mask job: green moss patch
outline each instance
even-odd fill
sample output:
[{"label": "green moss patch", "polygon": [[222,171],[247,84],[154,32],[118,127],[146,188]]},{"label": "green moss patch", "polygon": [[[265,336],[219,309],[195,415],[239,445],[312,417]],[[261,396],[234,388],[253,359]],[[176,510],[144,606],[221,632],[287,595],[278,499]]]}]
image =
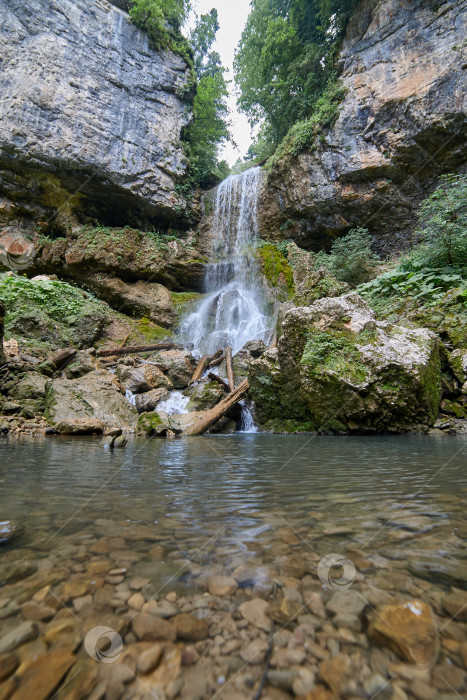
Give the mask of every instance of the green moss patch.
[{"label": "green moss patch", "polygon": [[356,343],[361,341],[363,345],[369,336],[360,337],[348,332],[330,329],[324,332],[317,329],[309,329],[307,333],[307,340],[300,363],[308,367],[310,374],[321,374],[323,370],[335,372],[349,380],[361,383],[367,381],[369,369],[362,361],[362,357]]},{"label": "green moss patch", "polygon": [[257,250],[258,255],[262,270],[264,275],[271,286],[276,287],[280,286],[286,288],[289,297],[293,295],[294,291],[293,272],[291,267],[287,259],[277,246],[271,243],[263,243]]}]

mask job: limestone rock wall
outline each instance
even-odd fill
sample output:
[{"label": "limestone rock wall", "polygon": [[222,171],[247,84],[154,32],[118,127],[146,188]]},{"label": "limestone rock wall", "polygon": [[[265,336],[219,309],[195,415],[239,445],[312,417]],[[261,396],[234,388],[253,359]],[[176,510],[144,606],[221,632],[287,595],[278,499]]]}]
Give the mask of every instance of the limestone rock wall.
[{"label": "limestone rock wall", "polygon": [[104,0],[1,0],[0,12],[0,193],[10,201],[10,217],[40,212],[46,218],[58,210],[63,215],[84,212],[104,223],[114,224],[183,220],[183,203],[173,189],[185,172],[185,160],[180,144],[180,132],[190,119],[191,103],[189,84],[190,73],[182,58],[169,51],[155,52],[149,45],[146,35],[132,25],[126,12]]},{"label": "limestone rock wall", "polygon": [[407,247],[411,241],[418,203],[432,191],[441,173],[460,171],[466,161],[466,67],[467,4],[465,0],[444,1],[415,0],[363,0],[349,25],[340,55],[343,85],[348,89],[339,118],[323,140],[317,137],[312,150],[282,161],[270,174],[263,192],[261,210],[261,236],[272,238],[293,238],[298,245],[317,249],[330,243],[334,237],[357,225],[367,227],[375,235],[379,250],[387,253]]}]

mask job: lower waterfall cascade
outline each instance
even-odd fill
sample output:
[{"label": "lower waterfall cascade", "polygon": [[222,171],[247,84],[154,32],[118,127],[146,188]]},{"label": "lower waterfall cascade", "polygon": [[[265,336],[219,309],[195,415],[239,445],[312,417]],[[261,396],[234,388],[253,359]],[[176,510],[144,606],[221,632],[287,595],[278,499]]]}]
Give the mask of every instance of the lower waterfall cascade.
[{"label": "lower waterfall cascade", "polygon": [[217,261],[208,266],[205,279],[206,296],[197,309],[186,318],[181,327],[182,336],[191,341],[199,354],[210,353],[230,345],[234,355],[250,340],[267,340],[271,333],[269,320],[261,309],[261,282],[258,265],[254,251],[254,245],[258,235],[257,211],[261,169],[254,167],[240,174],[228,177],[217,188],[211,232],[211,255]]}]

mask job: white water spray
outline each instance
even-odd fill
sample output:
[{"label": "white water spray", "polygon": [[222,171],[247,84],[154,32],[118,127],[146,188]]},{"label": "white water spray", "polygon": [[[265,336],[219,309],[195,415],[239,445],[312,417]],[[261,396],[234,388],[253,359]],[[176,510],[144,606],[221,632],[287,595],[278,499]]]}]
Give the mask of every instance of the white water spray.
[{"label": "white water spray", "polygon": [[187,317],[181,328],[182,335],[194,344],[195,349],[199,354],[212,353],[220,348],[231,347],[234,355],[250,340],[267,340],[270,334],[268,319],[261,311],[261,285],[258,265],[254,250],[254,244],[258,234],[258,222],[257,217],[259,181],[261,169],[257,167],[228,178],[221,183],[217,190],[211,235],[212,256],[219,261],[210,265],[206,274],[205,285],[207,294],[196,311]]}]

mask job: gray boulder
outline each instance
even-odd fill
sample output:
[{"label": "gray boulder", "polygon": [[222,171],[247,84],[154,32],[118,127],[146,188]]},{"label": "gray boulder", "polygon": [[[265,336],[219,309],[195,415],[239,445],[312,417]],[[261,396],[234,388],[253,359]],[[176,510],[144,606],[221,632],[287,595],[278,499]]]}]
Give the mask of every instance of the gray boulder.
[{"label": "gray boulder", "polygon": [[281,309],[278,325],[278,347],[265,353],[250,366],[250,394],[255,402],[256,415],[262,424],[271,427],[285,425],[284,420],[305,424],[310,430],[348,432],[402,432],[422,429],[433,423],[437,416],[440,398],[440,375],[439,342],[435,334],[425,329],[410,329],[377,321],[375,315],[358,294],[353,292],[340,297],[320,299],[308,307],[297,307],[288,302]]}]

